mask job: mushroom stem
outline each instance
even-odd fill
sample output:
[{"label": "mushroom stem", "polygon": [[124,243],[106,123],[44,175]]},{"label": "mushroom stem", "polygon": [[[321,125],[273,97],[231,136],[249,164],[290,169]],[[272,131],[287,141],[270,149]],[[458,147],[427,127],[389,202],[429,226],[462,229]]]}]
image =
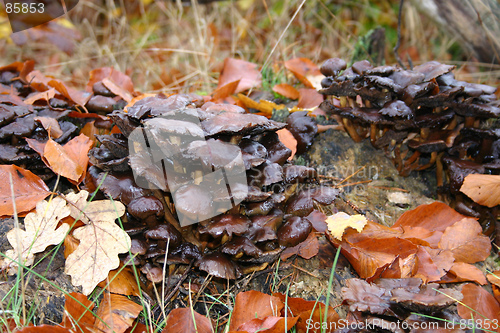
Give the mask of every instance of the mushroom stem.
[{"label": "mushroom stem", "polygon": [[430,133],[430,129],[428,128],[421,128],[420,131],[420,135],[422,139],[422,141],[426,141]]},{"label": "mushroom stem", "polygon": [[415,170],[419,171],[424,170],[430,167],[436,162],[438,154],[437,152],[432,152],[431,154],[431,158],[427,164],[423,165],[419,165],[417,169]]},{"label": "mushroom stem", "polygon": [[344,130],[344,127],[341,125],[317,125],[318,132],[316,133],[322,133],[330,129],[337,130]]},{"label": "mushroom stem", "polygon": [[375,143],[377,139],[377,135],[378,129],[376,124],[374,123],[373,122],[370,126],[370,139],[372,146],[376,148],[376,147]]},{"label": "mushroom stem", "polygon": [[342,118],[344,127],[348,133],[355,142],[359,142],[362,141],[363,138],[359,136],[359,135],[356,130],[356,129],[350,119],[344,118]]},{"label": "mushroom stem", "polygon": [[474,127],[475,119],[475,117],[472,117],[468,116],[466,117],[465,118],[465,127],[472,128],[470,127]]},{"label": "mushroom stem", "polygon": [[458,123],[457,118],[457,117],[455,114],[451,121],[446,127],[445,129],[450,130],[454,130]]},{"label": "mushroom stem", "polygon": [[348,103],[347,97],[343,96],[341,96],[340,98],[339,96],[340,106],[341,107],[345,107],[349,104]]},{"label": "mushroom stem", "polygon": [[443,168],[442,157],[444,153],[443,152],[439,154],[438,155],[436,161],[436,175],[437,185],[438,187],[442,187],[443,185]]}]

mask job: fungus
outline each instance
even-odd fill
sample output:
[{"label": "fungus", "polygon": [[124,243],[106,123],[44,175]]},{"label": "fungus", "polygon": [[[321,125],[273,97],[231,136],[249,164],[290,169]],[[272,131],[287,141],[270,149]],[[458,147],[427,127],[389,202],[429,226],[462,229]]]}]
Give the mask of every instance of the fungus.
[{"label": "fungus", "polygon": [[158,220],[162,217],[164,213],[164,209],[163,205],[160,200],[153,196],[144,196],[132,200],[127,207],[127,211],[134,217],[139,220],[145,222],[149,225],[155,225]]},{"label": "fungus", "polygon": [[261,255],[262,251],[257,247],[254,244],[251,240],[246,237],[238,236],[227,242],[221,246],[220,250],[221,252],[231,256],[236,259],[240,258],[245,255],[246,256],[257,257]]},{"label": "fungus", "polygon": [[332,58],[327,60],[321,65],[320,69],[321,73],[325,76],[336,76],[343,70],[347,68],[346,63],[343,59],[337,58]]},{"label": "fungus", "polygon": [[148,239],[151,239],[159,241],[163,241],[165,245],[161,247],[165,250],[167,242],[169,250],[178,246],[182,243],[182,236],[178,230],[169,223],[163,223],[165,224],[160,224],[144,232],[144,236]]},{"label": "fungus", "polygon": [[309,113],[306,111],[298,111],[290,114],[287,119],[287,128],[292,134],[297,141],[297,154],[301,154],[305,152],[309,147],[312,143],[314,138],[318,131],[316,121],[307,115]]},{"label": "fungus", "polygon": [[241,271],[237,264],[232,261],[224,254],[217,252],[206,254],[197,263],[198,268],[216,277],[224,279],[230,279],[230,280],[238,278],[241,276]]},{"label": "fungus", "polygon": [[312,226],[310,222],[306,219],[296,216],[288,218],[287,222],[280,227],[277,232],[277,237],[278,241],[281,246],[292,247],[297,245],[305,240],[312,230]]}]

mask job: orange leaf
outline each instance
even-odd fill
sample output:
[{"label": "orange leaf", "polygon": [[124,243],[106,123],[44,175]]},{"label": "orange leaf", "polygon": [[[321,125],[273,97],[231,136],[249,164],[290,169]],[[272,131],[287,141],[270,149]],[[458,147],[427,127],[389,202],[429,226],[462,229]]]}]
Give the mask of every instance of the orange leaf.
[{"label": "orange leaf", "polygon": [[292,151],[292,152],[288,160],[292,160],[297,151],[297,141],[293,135],[288,129],[284,128],[282,129],[281,129],[276,132],[278,135],[280,141],[288,148]]},{"label": "orange leaf", "polygon": [[196,312],[190,308],[178,308],[171,311],[169,315],[167,316],[166,325],[162,333],[187,333],[191,332],[204,333],[212,333],[213,331],[212,325],[210,319]]},{"label": "orange leaf", "polygon": [[94,307],[94,303],[92,301],[88,300],[87,296],[80,293],[73,292],[68,295],[65,295],[65,303],[63,319],[61,323],[63,326],[71,329],[74,328],[78,328],[76,332],[90,333],[96,319],[93,313],[91,312]]},{"label": "orange leaf", "polygon": [[299,91],[300,96],[297,104],[297,108],[309,109],[318,107],[323,101],[324,100],[323,96],[314,89],[304,88],[300,88]]},{"label": "orange leaf", "polygon": [[262,76],[256,64],[252,63],[242,60],[231,58],[226,58],[224,61],[223,69],[222,69],[217,88],[221,87],[229,83],[236,81],[240,81],[237,87],[234,92],[235,94],[242,92],[246,90],[260,86]]},{"label": "orange leaf", "polygon": [[128,103],[132,100],[134,96],[128,91],[120,86],[119,86],[113,82],[113,81],[108,78],[104,78],[101,83],[113,93],[121,98]]},{"label": "orange leaf", "polygon": [[240,80],[236,80],[236,81],[231,82],[219,87],[213,92],[212,101],[216,102],[224,99],[234,94],[239,84]]},{"label": "orange leaf", "polygon": [[281,317],[269,316],[263,319],[256,318],[249,321],[239,327],[238,331],[243,331],[249,333],[257,333],[255,332],[264,333],[279,333],[288,332],[296,323],[299,317],[286,317],[288,318]]},{"label": "orange leaf", "polygon": [[500,176],[498,175],[469,174],[465,178],[463,183],[460,189],[460,191],[464,193],[477,203],[481,205],[486,206],[491,208],[500,204]]},{"label": "orange leaf", "polygon": [[293,58],[295,59],[286,60],[284,64],[286,68],[292,72],[296,78],[309,88],[315,88],[314,84],[317,80],[318,76],[319,77],[323,78],[318,66],[310,60],[306,58]]},{"label": "orange leaf", "polygon": [[257,318],[264,318],[280,312],[283,309],[284,305],[279,298],[267,295],[263,293],[253,290],[239,293],[236,297],[235,304],[230,324],[229,331],[233,331],[248,321]]},{"label": "orange leaf", "polygon": [[456,276],[456,282],[472,281],[482,285],[485,285],[487,282],[486,278],[483,273],[480,269],[473,265],[461,262],[457,262],[453,264],[449,272]]},{"label": "orange leaf", "polygon": [[27,326],[19,330],[14,331],[20,333],[73,333],[72,331],[67,328],[58,326],[45,325],[42,325],[38,326]]},{"label": "orange leaf", "polygon": [[445,230],[439,244],[440,249],[450,250],[453,254],[457,262],[473,263],[485,260],[490,255],[491,245],[489,238],[482,233],[482,228],[476,220],[471,218],[464,218]]},{"label": "orange leaf", "polygon": [[489,323],[492,330],[500,333],[500,329],[497,324],[500,320],[500,305],[492,295],[483,288],[471,283],[468,283],[462,287],[462,292],[463,296],[462,303],[465,305],[458,304],[457,308],[459,316],[465,320],[470,320],[473,318],[475,322]]},{"label": "orange leaf", "polygon": [[298,99],[300,96],[300,94],[298,90],[292,86],[286,83],[276,84],[272,89],[273,91],[287,98],[294,100]]},{"label": "orange leaf", "polygon": [[47,186],[40,178],[29,171],[14,165],[0,165],[0,179],[3,179],[0,183],[0,216],[10,216],[14,214],[12,195],[9,178],[9,174],[11,174],[13,183],[14,193],[13,192],[17,212],[20,213],[29,211],[36,207],[37,203],[42,200],[50,194],[49,188]]},{"label": "orange leaf", "polygon": [[438,281],[443,277],[453,264],[454,258],[450,251],[437,251],[427,247],[422,246],[418,246],[417,257],[417,272],[412,276],[415,277],[421,278],[424,283]]},{"label": "orange leaf", "polygon": [[107,290],[112,293],[126,295],[141,296],[141,294],[135,276],[130,267],[126,267],[124,268],[120,267],[116,269],[109,272],[107,279],[99,283],[98,286]]},{"label": "orange leaf", "polygon": [[68,87],[65,83],[59,80],[53,79],[48,82],[49,86],[53,87],[60,93],[69,100],[73,102],[78,105],[83,106],[87,103],[91,96],[91,94]]},{"label": "orange leaf", "polygon": [[[86,92],[92,92],[92,88],[94,84],[107,78],[116,85],[122,89],[129,92],[130,94],[134,94],[134,88],[133,83],[129,76],[117,70],[112,67],[103,67],[92,70],[90,73],[90,77],[86,87]],[[113,93],[119,95],[114,90]],[[107,88],[111,90],[108,86]]]},{"label": "orange leaf", "polygon": [[48,103],[50,99],[54,97],[55,95],[55,90],[54,88],[50,88],[49,90],[42,92],[36,93],[25,99],[24,102],[31,105],[37,101],[39,100],[43,100],[47,102]]},{"label": "orange leaf", "polygon": [[95,331],[101,332],[118,333],[122,333],[132,326],[135,319],[142,310],[142,306],[135,303],[124,296],[120,295],[105,293],[104,298],[100,305],[96,314],[95,324],[94,322]]},{"label": "orange leaf", "polygon": [[95,136],[99,134],[99,130],[95,127],[95,121],[91,121],[91,122],[86,123],[84,127],[81,129],[80,134],[82,134],[86,136],[92,140],[93,142],[93,146],[95,146],[98,142],[97,138]]},{"label": "orange leaf", "polygon": [[293,247],[286,248],[281,254],[280,259],[285,260],[292,256],[296,254],[297,255],[305,259],[309,259],[317,255],[319,251],[319,243],[316,235],[311,232],[307,238],[307,239],[297,245]]},{"label": "orange leaf", "polygon": [[49,132],[51,138],[55,138],[56,139],[60,137],[63,133],[63,132],[60,127],[59,124],[55,118],[45,117],[34,117],[35,121],[39,121],[47,132]]}]

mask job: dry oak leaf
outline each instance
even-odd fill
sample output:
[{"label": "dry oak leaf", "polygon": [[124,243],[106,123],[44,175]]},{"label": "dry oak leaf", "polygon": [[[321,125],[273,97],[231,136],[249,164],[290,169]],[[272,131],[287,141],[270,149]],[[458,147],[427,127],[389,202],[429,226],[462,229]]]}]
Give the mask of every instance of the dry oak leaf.
[{"label": "dry oak leaf", "polygon": [[446,228],[439,243],[439,249],[449,250],[453,253],[456,262],[473,263],[485,260],[490,255],[491,245],[489,238],[482,233],[482,229],[479,223],[474,218],[465,218]]},{"label": "dry oak leaf", "polygon": [[97,311],[94,326],[94,332],[111,333],[122,333],[132,326],[135,319],[144,308],[140,305],[135,303],[124,296],[120,295],[105,293],[104,298]]},{"label": "dry oak leaf", "polygon": [[460,191],[464,193],[477,203],[481,205],[486,206],[491,208],[500,204],[500,175],[495,175],[471,174],[466,176],[462,185]]},{"label": "dry oak leaf", "polygon": [[81,242],[73,253],[69,255],[66,260],[65,273],[71,275],[73,285],[82,285],[82,292],[86,295],[90,294],[99,282],[103,281],[108,275],[109,271],[118,268],[120,261],[117,254],[129,252],[131,240],[127,233],[117,225],[114,221],[125,213],[125,206],[119,202],[108,200],[104,200],[89,202],[87,200],[89,193],[86,191],[81,191],[77,194],[68,194],[66,198],[70,204],[71,216],[76,219],[81,221],[87,225],[73,230],[73,236]]},{"label": "dry oak leaf", "polygon": [[18,265],[15,261],[21,260],[23,265],[28,266],[32,265],[34,260],[34,254],[44,251],[48,246],[58,244],[62,242],[70,228],[69,224],[62,224],[58,229],[57,226],[59,221],[70,214],[70,211],[66,204],[65,200],[59,197],[56,197],[51,200],[39,202],[36,206],[36,213],[30,213],[26,215],[24,223],[25,230],[14,228],[7,233],[7,239],[14,249],[6,251],[6,257],[14,260],[5,259],[2,264],[3,269],[9,268],[9,274],[15,274],[17,270]]},{"label": "dry oak leaf", "polygon": [[[42,200],[51,193],[46,184],[37,176],[30,171],[26,170],[14,165],[0,165],[0,177],[3,181],[0,184],[0,216],[10,216],[14,214],[14,208],[12,200],[12,196],[14,196],[15,206],[18,214],[32,210],[40,200]],[[11,174],[12,178],[14,193],[12,193],[9,178],[9,174]]]},{"label": "dry oak leaf", "polygon": [[213,331],[212,324],[210,319],[196,312],[191,308],[178,308],[171,311],[167,317],[166,325],[162,333],[212,333]]},{"label": "dry oak leaf", "polygon": [[356,231],[361,232],[365,226],[367,222],[367,220],[365,216],[357,214],[358,215],[350,215],[346,213],[342,212],[337,213],[327,217],[326,221],[328,225],[328,229],[334,238],[341,240],[345,230],[348,228],[352,228],[358,230]]}]

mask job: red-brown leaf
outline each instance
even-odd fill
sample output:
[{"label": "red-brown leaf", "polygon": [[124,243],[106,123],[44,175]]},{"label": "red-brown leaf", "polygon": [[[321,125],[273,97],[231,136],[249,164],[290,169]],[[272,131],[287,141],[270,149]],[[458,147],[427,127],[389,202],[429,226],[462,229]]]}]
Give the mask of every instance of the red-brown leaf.
[{"label": "red-brown leaf", "polygon": [[414,276],[415,277],[421,278],[424,283],[438,281],[441,279],[452,266],[455,259],[451,251],[444,251],[422,246],[418,246],[417,257],[417,270]]},{"label": "red-brown leaf", "polygon": [[323,101],[323,95],[322,95],[315,90],[317,89],[309,88],[303,88],[299,89],[299,91],[300,96],[297,105],[298,108],[308,109],[318,107]]},{"label": "red-brown leaf", "polygon": [[96,317],[94,325],[96,331],[100,332],[119,333],[124,333],[128,328],[132,326],[135,319],[142,310],[142,306],[137,304],[126,297],[121,295],[104,293],[104,298],[100,305],[96,314]]},{"label": "red-brown leaf", "polygon": [[27,326],[19,330],[14,331],[20,333],[74,333],[74,332],[65,327],[57,326],[45,325],[42,325],[38,326]]},{"label": "red-brown leaf", "polygon": [[288,160],[292,160],[297,150],[297,141],[293,135],[288,129],[284,128],[282,129],[281,129],[276,132],[278,135],[280,141],[288,148],[292,151],[292,152]]},{"label": "red-brown leaf", "polygon": [[224,64],[219,80],[217,88],[221,87],[227,84],[238,80],[240,81],[234,93],[236,94],[242,92],[246,90],[260,86],[262,76],[256,64],[252,63],[242,60],[231,58],[225,58]]},{"label": "red-brown leaf", "polygon": [[449,273],[453,274],[456,278],[456,282],[472,281],[482,285],[485,285],[487,282],[486,278],[483,273],[480,269],[473,265],[461,262],[456,262],[451,266]]},{"label": "red-brown leaf", "polygon": [[286,83],[276,84],[272,89],[273,91],[287,98],[294,100],[299,99],[300,95],[300,94],[299,90],[298,90],[292,86]]},{"label": "red-brown leaf", "polygon": [[230,82],[224,85],[217,88],[213,93],[212,100],[217,103],[218,102],[225,99],[225,98],[230,96],[234,94],[240,82],[240,80],[235,80],[237,81]]},{"label": "red-brown leaf", "polygon": [[131,295],[140,297],[141,295],[134,273],[130,267],[120,268],[110,271],[106,280],[98,284],[98,286],[107,290],[112,293],[124,295]]},{"label": "red-brown leaf", "polygon": [[94,84],[107,78],[116,85],[122,89],[126,90],[128,93],[133,94],[134,90],[133,82],[129,76],[117,70],[112,67],[103,67],[95,69],[90,72],[90,77],[86,87],[86,92],[92,92],[92,88]]},{"label": "red-brown leaf", "polygon": [[315,233],[311,232],[306,240],[293,247],[288,248],[284,250],[281,254],[281,260],[285,260],[292,256],[296,254],[297,255],[305,259],[309,259],[317,255],[319,251],[319,243],[317,237]]},{"label": "red-brown leaf", "polygon": [[[463,296],[462,302],[464,305],[458,303],[457,310],[461,318],[468,320],[474,319],[476,323],[480,321],[484,323],[489,322],[490,327],[493,331],[500,332],[498,325],[500,321],[500,305],[494,297],[483,288],[471,283],[468,283],[462,287],[462,292]],[[494,324],[496,320],[497,325]]]},{"label": "red-brown leaf", "polygon": [[460,191],[464,193],[477,203],[481,205],[486,206],[491,208],[495,206],[500,205],[500,175],[495,175],[471,174],[466,176],[462,185]]},{"label": "red-brown leaf", "polygon": [[26,212],[32,210],[38,202],[42,200],[50,194],[49,188],[47,186],[40,178],[29,171],[14,165],[0,165],[0,179],[3,179],[0,183],[0,216],[10,216],[14,214],[12,195],[9,178],[10,173],[12,176],[16,209],[18,213]]},{"label": "red-brown leaf", "polygon": [[230,324],[229,331],[233,331],[248,321],[257,318],[261,319],[272,315],[279,312],[283,309],[284,305],[279,298],[272,296],[253,290],[239,293],[236,297],[235,304]]},{"label": "red-brown leaf", "polygon": [[190,308],[178,308],[171,311],[169,315],[167,316],[166,325],[162,333],[212,333],[213,331],[212,325],[210,319],[196,312]]},{"label": "red-brown leaf", "polygon": [[65,295],[65,309],[63,318],[61,325],[67,328],[77,330],[75,332],[90,333],[94,325],[96,319],[93,313],[91,312],[94,307],[94,303],[88,300],[87,296],[80,293],[73,292],[68,295]]},{"label": "red-brown leaf", "polygon": [[310,60],[306,58],[296,58],[285,61],[285,67],[293,73],[296,78],[309,88],[315,88],[311,81],[313,81],[312,77],[322,76],[321,71],[320,73],[319,67]]}]

